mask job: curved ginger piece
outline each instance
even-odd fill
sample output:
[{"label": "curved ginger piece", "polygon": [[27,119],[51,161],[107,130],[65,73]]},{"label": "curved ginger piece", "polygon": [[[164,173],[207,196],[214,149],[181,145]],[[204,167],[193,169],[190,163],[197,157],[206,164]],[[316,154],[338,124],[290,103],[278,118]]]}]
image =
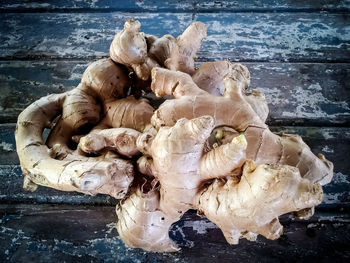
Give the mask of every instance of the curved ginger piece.
[{"label": "curved ginger piece", "polygon": [[30,190],[35,190],[37,185],[42,185],[65,191],[76,191],[94,195],[98,193],[108,194],[116,198],[123,198],[127,191],[129,186],[133,179],[133,167],[131,163],[122,159],[112,158],[88,158],[75,154],[69,154],[64,156],[62,160],[57,160],[50,155],[50,150],[44,143],[42,134],[45,128],[49,128],[52,124],[53,119],[57,117],[61,110],[66,97],[67,93],[52,95],[44,97],[30,105],[19,115],[15,134],[17,151],[22,169],[25,176],[24,187]]},{"label": "curved ginger piece", "polygon": [[240,238],[243,237],[249,240],[255,241],[258,234],[262,235],[269,239],[278,239],[284,230],[278,220],[278,216],[287,213],[313,207],[322,202],[323,194],[321,186],[317,183],[313,183],[308,180],[301,177],[297,168],[286,165],[270,165],[264,164],[257,166],[253,161],[249,161],[244,166],[242,178],[238,183],[235,178],[229,178],[227,182],[217,179],[209,186],[198,193],[198,203],[197,207],[200,213],[205,215],[208,219],[216,224],[222,231],[229,244],[238,244]]},{"label": "curved ginger piece", "polygon": [[62,115],[58,122],[52,130],[47,141],[47,144],[50,148],[56,144],[63,146],[69,145],[72,136],[78,133],[87,126],[91,127],[97,124],[100,120],[101,111],[103,111],[101,105],[119,98],[125,97],[127,90],[131,83],[125,70],[122,66],[116,64],[110,59],[101,59],[91,64],[85,71],[80,84],[72,90],[66,93],[64,97]]},{"label": "curved ginger piece", "polygon": [[[83,132],[83,128],[92,126],[100,121],[99,126],[105,128],[118,128],[123,127],[137,130],[141,132],[149,123],[154,110],[148,103],[147,99],[141,99],[137,100],[132,96],[125,98],[126,90],[130,85],[130,81],[122,68],[109,59],[102,59],[91,64],[86,70],[83,75],[81,83],[78,87],[66,93],[63,104],[62,116],[52,130],[47,140],[46,144],[55,151],[54,155],[64,155],[72,152],[70,145],[72,136],[78,133]],[[134,153],[126,153],[126,156],[136,154],[137,149],[133,149]],[[101,120],[101,110],[104,116]]]},{"label": "curved ginger piece", "polygon": [[214,126],[228,126],[240,133],[244,133],[248,143],[247,152],[247,159],[255,160],[259,164],[267,163],[270,164],[283,164],[292,165],[298,167],[302,176],[313,182],[317,182],[323,185],[329,183],[333,175],[333,165],[322,156],[316,157],[302,140],[299,136],[288,135],[280,137],[272,133],[259,115],[247,100],[247,96],[245,93],[245,86],[240,82],[230,78],[224,78],[225,91],[222,97],[212,95],[197,86],[189,75],[181,72],[175,72],[160,68],[154,68],[152,71],[152,89],[157,96],[172,95],[176,98],[172,100],[167,100],[157,109],[152,117],[151,121],[154,126],[158,128],[162,126],[171,126],[175,124],[177,120],[182,118],[193,119],[205,115],[213,116],[215,122]]},{"label": "curved ginger piece", "polygon": [[136,146],[136,141],[141,133],[135,130],[127,128],[112,128],[108,129],[93,129],[88,135],[81,137],[77,148],[86,153],[92,153],[96,154],[108,150],[115,151],[124,156],[130,158],[139,154],[140,154]]},{"label": "curved ginger piece", "polygon": [[153,107],[149,103],[147,99],[143,98],[137,99],[133,96],[127,96],[129,97],[108,102],[104,106],[104,117],[101,121],[99,125],[100,126],[115,128],[119,128],[120,127],[133,129],[138,131],[142,133],[149,124],[154,111]]},{"label": "curved ginger piece", "polygon": [[148,251],[167,252],[174,252],[179,250],[175,243],[171,240],[168,234],[170,226],[174,222],[171,217],[170,217],[160,209],[159,204],[160,202],[159,187],[153,187],[150,189],[146,189],[145,184],[135,187],[130,190],[130,196],[117,204],[116,211],[118,218],[116,226],[119,235],[125,244],[131,247],[141,248]]},{"label": "curved ginger piece", "polygon": [[130,158],[139,154],[140,154],[136,146],[136,140],[145,129],[150,127],[150,120],[154,110],[153,107],[148,104],[148,100],[143,98],[137,100],[132,96],[129,97],[109,102],[104,105],[104,111],[105,115],[101,122],[87,135],[79,138],[78,143],[79,141],[78,149],[86,153],[102,153],[108,150],[116,151],[123,156]]}]

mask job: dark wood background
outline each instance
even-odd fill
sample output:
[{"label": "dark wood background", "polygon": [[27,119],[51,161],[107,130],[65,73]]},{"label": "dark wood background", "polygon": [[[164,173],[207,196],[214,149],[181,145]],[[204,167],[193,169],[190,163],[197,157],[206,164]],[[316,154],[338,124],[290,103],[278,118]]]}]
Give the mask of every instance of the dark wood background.
[{"label": "dark wood background", "polygon": [[[37,1],[1,0],[0,5],[0,217],[0,261],[23,262],[103,262],[231,262],[235,261],[252,262],[345,262],[350,260],[350,194],[350,95],[349,76],[350,50],[350,2],[345,0],[294,1],[290,0],[204,1],[134,1],[130,0],[116,1],[99,0],[81,1],[65,0]],[[142,24],[142,31],[160,36],[166,33],[178,35],[193,21],[202,21],[208,26],[208,36],[198,54],[198,63],[228,58],[232,61],[238,61],[248,66],[252,76],[251,87],[261,89],[266,95],[270,108],[269,123],[277,133],[299,133],[315,153],[324,153],[335,165],[333,182],[324,187],[325,195],[324,201],[316,210],[315,216],[307,221],[297,220],[288,215],[281,217],[285,228],[284,234],[278,241],[270,241],[260,237],[256,243],[243,240],[236,246],[231,246],[226,243],[220,231],[211,222],[199,217],[192,211],[188,212],[183,219],[172,227],[170,235],[182,248],[181,252],[172,254],[147,253],[140,250],[127,248],[118,237],[114,228],[116,199],[105,196],[91,197],[76,193],[65,193],[42,187],[33,193],[22,190],[22,176],[15,149],[14,132],[17,116],[27,106],[39,97],[52,93],[59,93],[75,87],[79,82],[82,73],[89,63],[99,58],[108,56],[109,45],[116,32],[120,30],[127,18],[139,19]]]}]

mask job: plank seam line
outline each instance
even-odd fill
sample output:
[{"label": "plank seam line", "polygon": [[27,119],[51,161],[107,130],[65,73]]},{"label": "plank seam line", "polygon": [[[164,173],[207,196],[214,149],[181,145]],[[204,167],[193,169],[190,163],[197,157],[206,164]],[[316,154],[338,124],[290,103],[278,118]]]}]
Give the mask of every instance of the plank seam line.
[{"label": "plank seam line", "polygon": [[[6,198],[0,198],[1,203],[0,208],[1,210],[1,205],[12,205],[19,206],[23,205],[25,206],[29,205],[36,206],[49,206],[53,205],[58,207],[63,206],[69,206],[73,208],[75,207],[98,208],[109,208],[109,207],[113,208],[116,204],[101,203],[85,202],[78,203],[68,202],[38,202],[31,200],[26,201],[22,200],[23,201],[15,200],[6,200]],[[345,203],[341,204],[337,204],[331,207],[315,207],[315,213],[329,213],[338,215],[343,214],[344,216],[348,215],[348,211],[350,208],[350,203]],[[196,212],[189,211],[188,214],[196,214]],[[333,220],[326,220],[331,223]],[[299,221],[302,222],[308,223],[308,221]],[[350,223],[350,219],[345,223]],[[50,198],[49,196],[44,198]],[[297,221],[295,220],[289,220],[292,221]]]},{"label": "plank seam line", "polygon": [[150,9],[124,8],[126,9],[114,8],[97,8],[93,9],[89,8],[56,8],[50,9],[40,8],[26,9],[22,8],[16,9],[1,8],[0,11],[1,14],[8,14],[31,13],[33,14],[38,13],[95,13],[111,13],[115,12],[132,13],[149,13],[153,14],[155,13],[159,14],[166,13],[192,13],[199,14],[226,13],[231,13],[235,14],[240,13],[256,13],[271,14],[283,12],[284,13],[304,13],[311,14],[309,13],[322,14],[349,14],[350,8],[282,8],[277,8],[273,9],[269,8],[240,8],[228,10],[223,8],[214,7],[210,9],[206,9],[198,7],[183,9],[176,9],[166,8],[158,10]]},{"label": "plank seam line", "polygon": [[[23,61],[40,62],[46,62],[44,61],[51,62],[59,61],[76,62],[92,62],[99,59],[108,57],[107,52],[105,56],[84,56],[84,58],[70,57],[54,57],[46,56],[18,57],[0,57],[0,62],[19,62]],[[228,59],[230,61],[236,63],[265,63],[296,64],[350,64],[350,59],[344,58],[346,59],[332,60],[323,60],[319,59],[305,60],[297,60],[293,59],[289,60],[263,60],[265,59],[257,60],[252,60],[248,59],[240,60]],[[217,57],[219,58],[207,59],[200,58],[194,62],[201,63],[215,61],[219,59],[227,59],[223,57]]]}]

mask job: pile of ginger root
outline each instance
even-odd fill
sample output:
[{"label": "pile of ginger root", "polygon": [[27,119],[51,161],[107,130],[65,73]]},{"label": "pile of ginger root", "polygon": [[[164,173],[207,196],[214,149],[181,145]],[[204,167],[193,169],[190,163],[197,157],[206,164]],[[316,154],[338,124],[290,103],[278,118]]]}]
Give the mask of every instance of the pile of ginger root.
[{"label": "pile of ginger root", "polygon": [[[140,32],[141,24],[135,20],[128,20],[121,31],[117,33],[110,47],[110,57],[98,60],[86,69],[78,86],[66,93],[49,95],[34,102],[19,115],[16,130],[17,151],[24,176],[23,188],[33,191],[40,185],[64,191],[75,191],[91,195],[106,194],[120,200],[116,208],[117,218],[116,228],[122,240],[130,247],[141,248],[148,251],[167,252],[179,251],[179,247],[169,237],[169,228],[191,208],[214,223],[221,229],[228,243],[237,244],[242,237],[254,242],[259,234],[269,239],[277,239],[283,234],[283,228],[277,217],[290,212],[294,216],[305,219],[313,215],[315,206],[322,202],[323,194],[321,186],[330,182],[333,175],[333,165],[321,154],[315,156],[299,136],[286,134],[279,136],[271,132],[265,122],[268,115],[268,106],[263,93],[258,90],[248,91],[251,76],[246,66],[226,60],[203,63],[199,68],[195,68],[195,57],[206,34],[206,26],[200,22],[194,22],[177,39],[170,35],[158,37]],[[43,133],[45,129],[51,129],[48,137],[44,139]]]}]

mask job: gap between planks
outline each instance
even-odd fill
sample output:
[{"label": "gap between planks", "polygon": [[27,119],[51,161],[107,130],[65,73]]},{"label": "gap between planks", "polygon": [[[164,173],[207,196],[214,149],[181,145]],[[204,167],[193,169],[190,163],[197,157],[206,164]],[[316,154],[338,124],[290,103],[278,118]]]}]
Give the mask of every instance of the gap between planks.
[{"label": "gap between planks", "polygon": [[249,0],[239,2],[235,1],[198,1],[194,0],[184,1],[162,1],[158,0],[148,1],[140,1],[124,0],[122,5],[117,2],[96,0],[91,2],[85,1],[76,1],[74,2],[65,0],[61,1],[50,1],[50,3],[25,1],[7,0],[3,0],[0,4],[0,12],[14,12],[18,13],[25,12],[146,12],[150,13],[169,12],[175,13],[178,12],[194,12],[198,13],[207,12],[257,12],[283,12],[287,13],[300,12],[318,12],[341,13],[348,12],[350,8],[348,2],[344,0],[335,1],[333,0],[325,2],[317,0],[312,2],[304,1],[267,0],[263,1]]},{"label": "gap between planks", "polygon": [[348,14],[350,10],[350,8],[339,8],[335,9],[327,8],[279,8],[272,9],[268,8],[253,9],[255,8],[247,9],[231,9],[226,10],[214,8],[210,10],[206,9],[195,9],[197,8],[189,9],[170,9],[165,8],[160,10],[152,10],[125,8],[126,9],[110,8],[98,8],[94,9],[84,8],[71,9],[67,8],[57,9],[43,9],[0,9],[0,13],[14,14],[37,13],[70,13],[74,14],[85,13],[113,13],[117,12],[134,13],[139,13],[143,12],[152,14],[155,13],[157,14],[162,13],[189,13],[194,15],[204,13],[210,14],[211,13],[230,13],[234,14],[239,13],[253,13],[262,14],[289,13],[293,14],[297,13],[306,14]]}]

